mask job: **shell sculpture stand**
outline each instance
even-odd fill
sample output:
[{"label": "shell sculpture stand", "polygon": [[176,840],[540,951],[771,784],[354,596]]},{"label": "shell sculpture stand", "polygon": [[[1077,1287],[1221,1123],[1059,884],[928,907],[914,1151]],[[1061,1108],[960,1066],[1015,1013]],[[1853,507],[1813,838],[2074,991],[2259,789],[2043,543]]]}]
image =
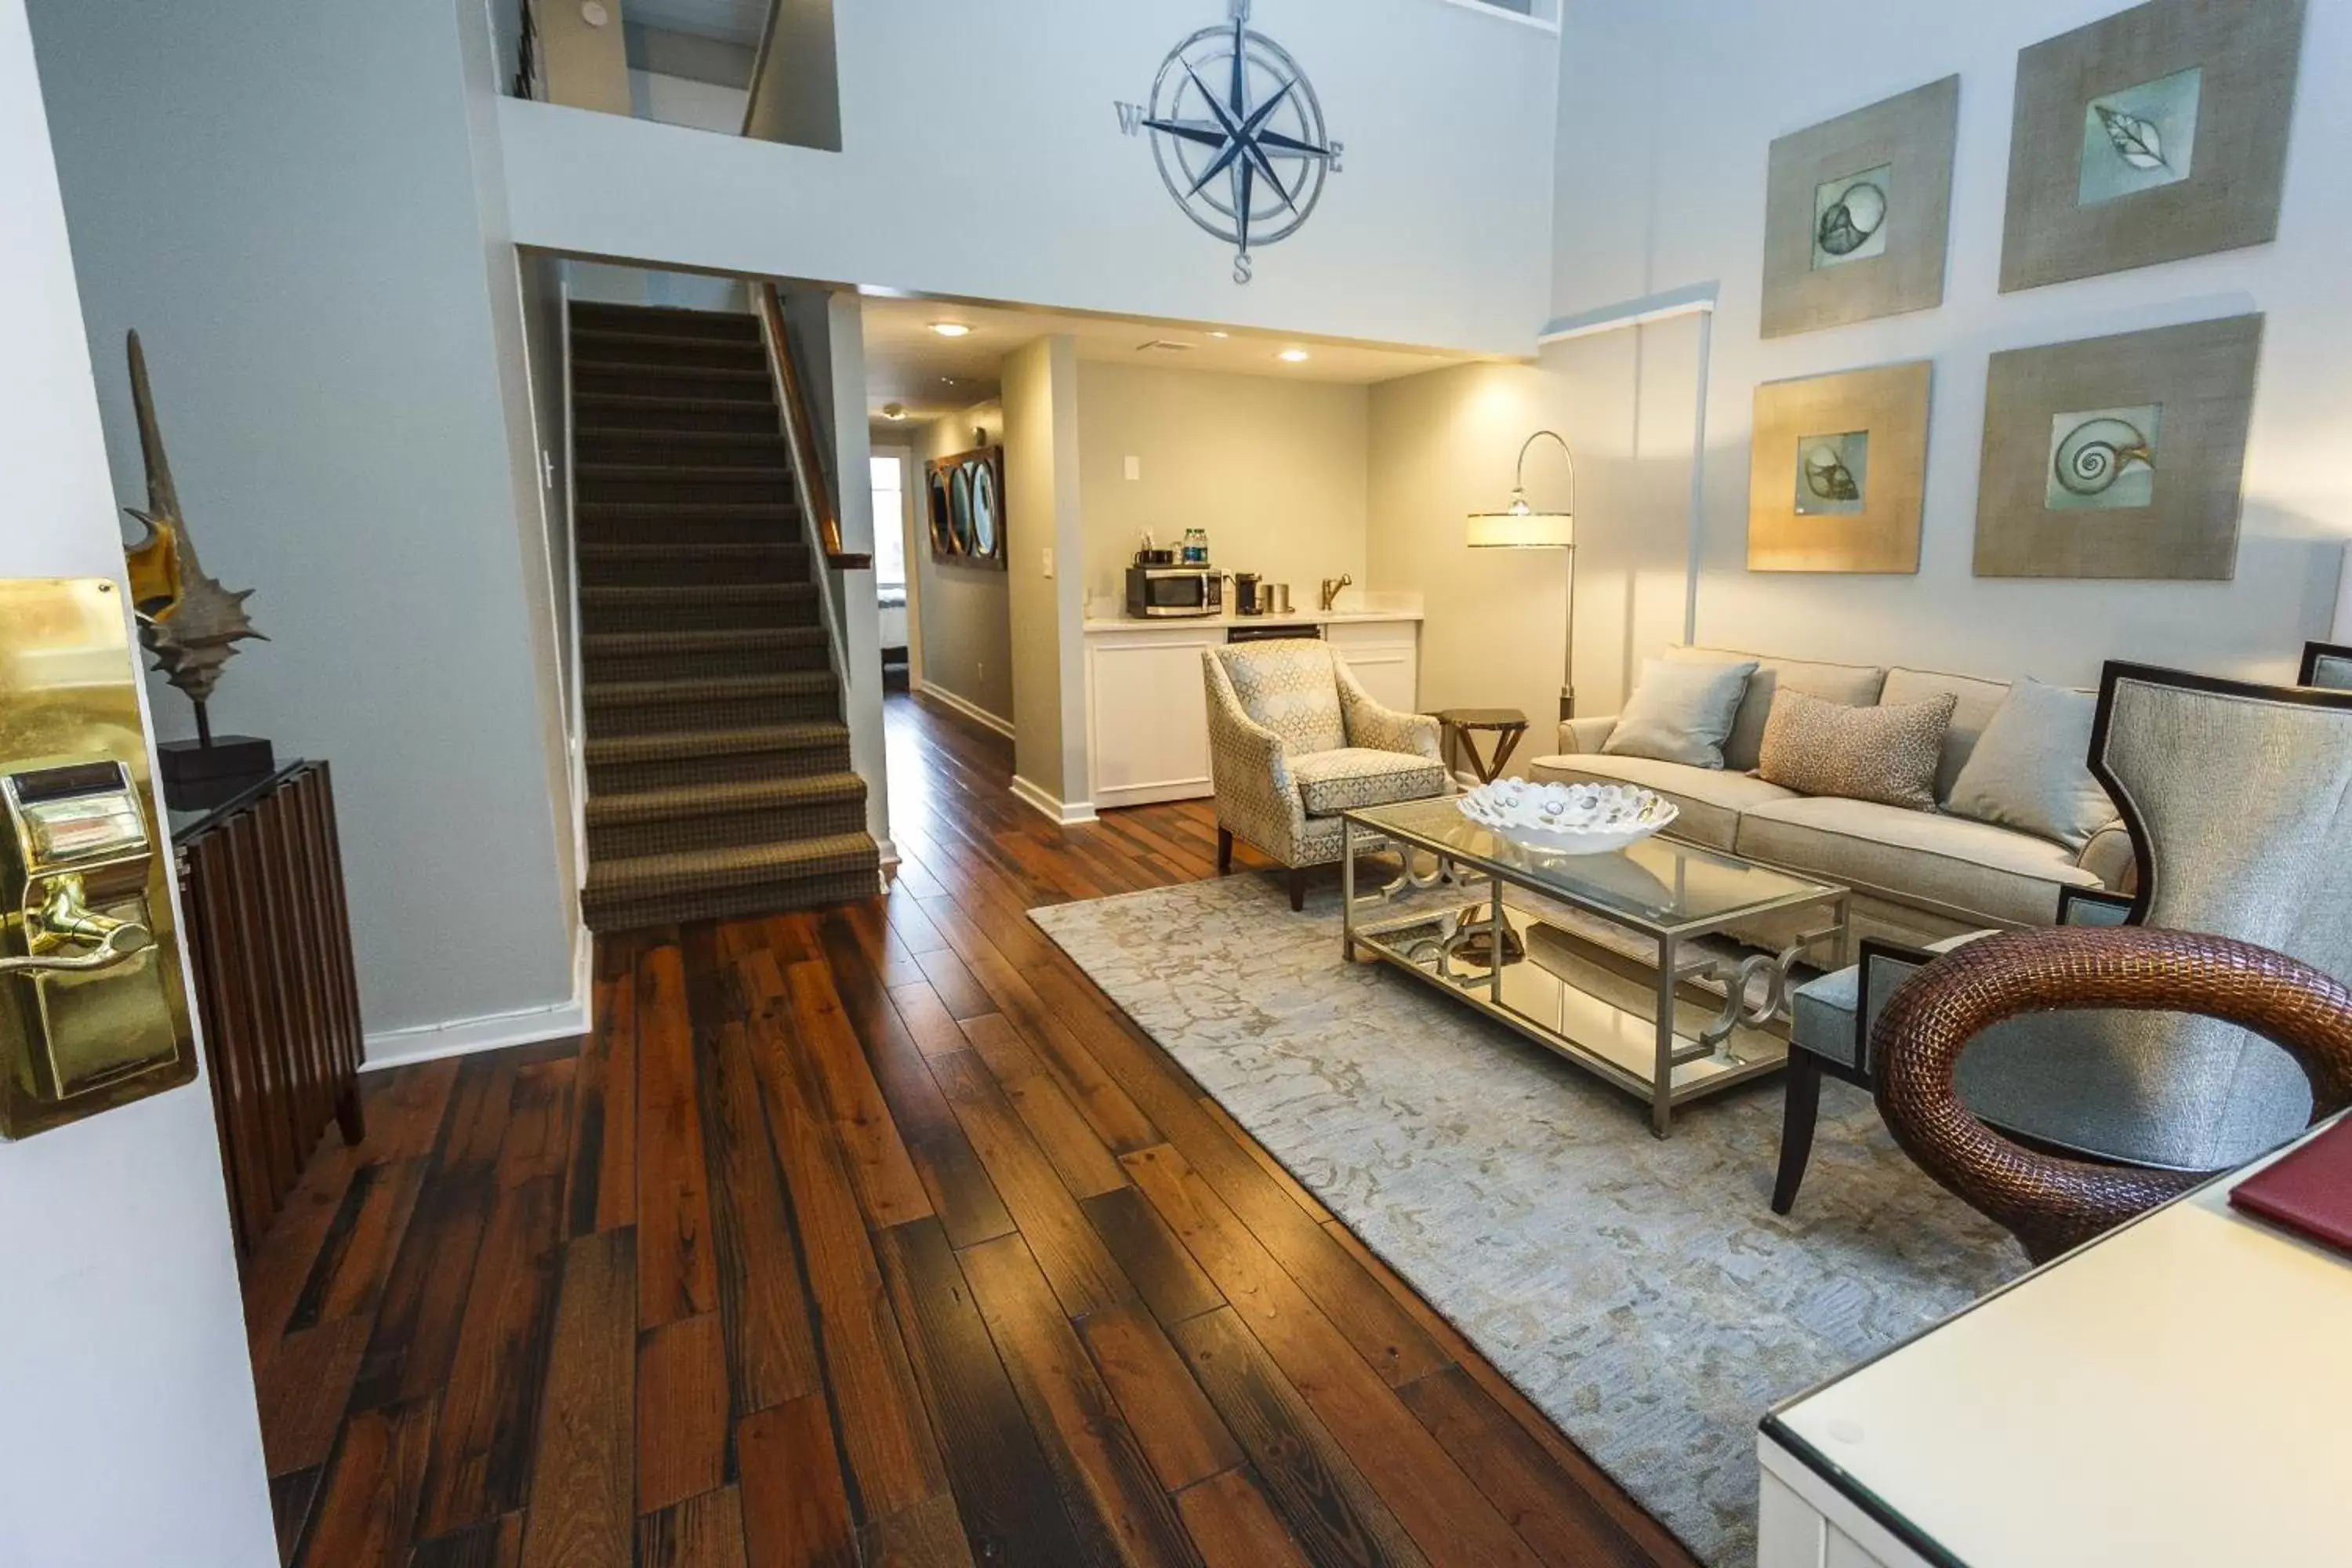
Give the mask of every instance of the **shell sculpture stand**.
[{"label": "shell sculpture stand", "polygon": [[144,537],[125,548],[131,594],[142,641],[167,682],[192,700],[199,735],[195,742],[169,742],[158,748],[167,790],[175,806],[218,791],[229,780],[240,784],[274,769],[268,741],[212,737],[207,706],[223,669],[243,639],[265,639],[243,608],[253,590],[229,591],[203,570],[180,506],[157,418],[142,349],[136,331],[128,334],[129,368],[148,490],[147,509],[124,509],[145,531]]}]

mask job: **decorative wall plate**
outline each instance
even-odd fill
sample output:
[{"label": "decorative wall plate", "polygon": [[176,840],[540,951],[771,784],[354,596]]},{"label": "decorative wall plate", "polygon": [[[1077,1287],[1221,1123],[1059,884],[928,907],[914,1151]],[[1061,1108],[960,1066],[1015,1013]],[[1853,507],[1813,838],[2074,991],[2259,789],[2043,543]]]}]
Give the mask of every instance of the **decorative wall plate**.
[{"label": "decorative wall plate", "polygon": [[926,486],[928,520],[932,551],[935,557],[952,557],[957,552],[951,523],[947,475],[934,467],[928,474]]},{"label": "decorative wall plate", "polygon": [[968,466],[960,466],[949,475],[950,515],[950,531],[956,553],[968,556],[972,554],[971,495],[971,471]]},{"label": "decorative wall plate", "polygon": [[993,466],[987,458],[980,458],[966,465],[971,472],[972,553],[982,558],[993,558],[1001,554],[1003,542],[999,517],[998,488]]}]

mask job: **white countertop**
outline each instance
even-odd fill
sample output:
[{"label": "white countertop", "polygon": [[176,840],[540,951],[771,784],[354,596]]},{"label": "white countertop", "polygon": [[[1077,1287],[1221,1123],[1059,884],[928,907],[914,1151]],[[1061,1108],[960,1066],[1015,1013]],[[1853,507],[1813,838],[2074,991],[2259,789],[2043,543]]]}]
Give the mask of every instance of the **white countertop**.
[{"label": "white countertop", "polygon": [[1130,617],[1122,613],[1090,612],[1082,623],[1083,633],[1121,632],[1309,625],[1325,626],[1344,624],[1419,622],[1425,618],[1418,602],[1404,606],[1362,605],[1327,612],[1295,605],[1292,614],[1246,616],[1229,612],[1209,616]]},{"label": "white countertop", "polygon": [[1962,1563],[2002,1565],[2297,1563],[2345,1561],[2342,1414],[2352,1396],[2352,1263],[2230,1209],[2226,1194],[2247,1172],[2220,1181],[2055,1264],[1781,1411],[1790,1431]]}]

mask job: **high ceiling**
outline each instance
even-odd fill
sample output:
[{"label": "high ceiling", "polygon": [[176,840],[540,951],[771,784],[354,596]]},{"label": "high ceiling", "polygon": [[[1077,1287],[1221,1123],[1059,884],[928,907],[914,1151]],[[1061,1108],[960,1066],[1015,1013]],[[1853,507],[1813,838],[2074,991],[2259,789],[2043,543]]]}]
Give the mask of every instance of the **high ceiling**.
[{"label": "high ceiling", "polygon": [[[881,412],[887,404],[900,404],[908,426],[938,418],[998,395],[1000,367],[1006,353],[1041,336],[1066,332],[1077,340],[1078,357],[1085,362],[1148,364],[1157,368],[1265,375],[1335,384],[1367,384],[1460,363],[1468,356],[1271,334],[1254,330],[1217,329],[1080,314],[961,304],[934,300],[868,296],[863,303],[870,413],[877,425],[889,423]],[[961,323],[973,330],[961,338],[942,337],[932,329],[939,322]],[[1276,357],[1289,350],[1304,350],[1308,358],[1294,364]]]},{"label": "high ceiling", "polygon": [[771,0],[626,0],[623,11],[625,20],[648,27],[696,35],[751,47],[758,46],[771,6]]}]

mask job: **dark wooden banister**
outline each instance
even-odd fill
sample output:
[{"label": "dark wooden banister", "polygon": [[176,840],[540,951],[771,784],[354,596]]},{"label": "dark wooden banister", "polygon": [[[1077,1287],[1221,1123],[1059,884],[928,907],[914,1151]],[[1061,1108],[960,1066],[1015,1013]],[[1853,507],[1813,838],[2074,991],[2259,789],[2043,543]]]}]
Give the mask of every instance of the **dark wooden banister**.
[{"label": "dark wooden banister", "polygon": [[786,429],[804,492],[812,508],[817,538],[827,566],[835,571],[860,571],[872,569],[872,555],[845,551],[839,518],[822,459],[812,406],[790,346],[791,342],[779,292],[772,282],[762,280],[752,283],[752,293],[763,328],[773,373],[782,389]]}]

